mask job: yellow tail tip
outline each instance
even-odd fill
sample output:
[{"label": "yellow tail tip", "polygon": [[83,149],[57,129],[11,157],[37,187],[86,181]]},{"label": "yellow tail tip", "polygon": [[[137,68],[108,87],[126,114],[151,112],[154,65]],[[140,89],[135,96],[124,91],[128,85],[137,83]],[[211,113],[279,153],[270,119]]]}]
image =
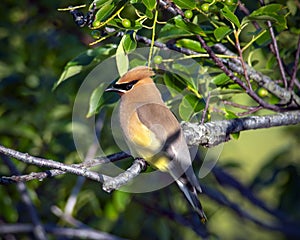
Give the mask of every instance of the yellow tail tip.
[{"label": "yellow tail tip", "polygon": [[208,220],[207,219],[206,217],[202,217],[200,220],[202,224],[206,224]]}]

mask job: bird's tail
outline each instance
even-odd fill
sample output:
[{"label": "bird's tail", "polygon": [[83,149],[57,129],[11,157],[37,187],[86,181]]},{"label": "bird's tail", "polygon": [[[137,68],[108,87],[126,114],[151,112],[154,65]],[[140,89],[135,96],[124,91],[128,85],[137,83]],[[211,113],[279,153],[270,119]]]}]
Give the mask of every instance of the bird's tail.
[{"label": "bird's tail", "polygon": [[182,176],[182,177],[176,180],[176,182],[179,187],[184,194],[187,199],[195,211],[199,216],[202,223],[205,223],[207,220],[207,218],[204,212],[201,204],[199,199],[198,199],[196,187],[191,184],[185,176]]}]

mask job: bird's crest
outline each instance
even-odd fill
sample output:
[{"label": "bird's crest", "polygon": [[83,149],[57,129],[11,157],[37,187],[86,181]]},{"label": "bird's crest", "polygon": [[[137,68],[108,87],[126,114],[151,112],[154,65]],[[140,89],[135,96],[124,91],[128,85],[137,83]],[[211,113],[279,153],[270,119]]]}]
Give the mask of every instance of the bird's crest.
[{"label": "bird's crest", "polygon": [[142,79],[150,77],[155,75],[151,68],[149,67],[143,66],[139,66],[132,69],[122,76],[117,82],[117,84],[128,83],[134,81],[138,81]]}]

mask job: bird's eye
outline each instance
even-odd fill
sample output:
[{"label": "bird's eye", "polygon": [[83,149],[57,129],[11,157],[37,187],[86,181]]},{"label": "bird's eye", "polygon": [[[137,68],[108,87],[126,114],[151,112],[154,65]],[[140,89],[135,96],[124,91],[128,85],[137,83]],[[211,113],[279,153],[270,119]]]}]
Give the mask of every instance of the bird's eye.
[{"label": "bird's eye", "polygon": [[134,85],[134,83],[132,82],[129,83],[125,85],[125,90],[130,90]]},{"label": "bird's eye", "polygon": [[133,87],[138,81],[139,80],[135,80],[128,83],[116,84],[114,84],[114,86],[115,88],[123,90],[128,91],[133,88]]},{"label": "bird's eye", "polygon": [[139,80],[134,80],[128,83],[127,82],[125,87],[127,91],[128,90],[132,89],[132,88],[138,81]]}]

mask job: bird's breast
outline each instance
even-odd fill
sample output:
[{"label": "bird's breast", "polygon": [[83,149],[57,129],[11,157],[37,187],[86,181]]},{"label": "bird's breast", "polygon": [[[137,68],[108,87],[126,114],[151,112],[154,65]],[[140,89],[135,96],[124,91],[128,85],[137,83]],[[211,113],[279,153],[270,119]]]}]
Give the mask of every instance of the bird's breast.
[{"label": "bird's breast", "polygon": [[130,149],[131,153],[134,157],[141,157],[145,159],[149,164],[162,171],[167,171],[169,160],[165,153],[162,152],[163,142],[157,138],[154,132],[143,124],[140,120],[136,111],[129,111],[124,109],[121,104],[120,111],[120,119],[121,127]]}]

